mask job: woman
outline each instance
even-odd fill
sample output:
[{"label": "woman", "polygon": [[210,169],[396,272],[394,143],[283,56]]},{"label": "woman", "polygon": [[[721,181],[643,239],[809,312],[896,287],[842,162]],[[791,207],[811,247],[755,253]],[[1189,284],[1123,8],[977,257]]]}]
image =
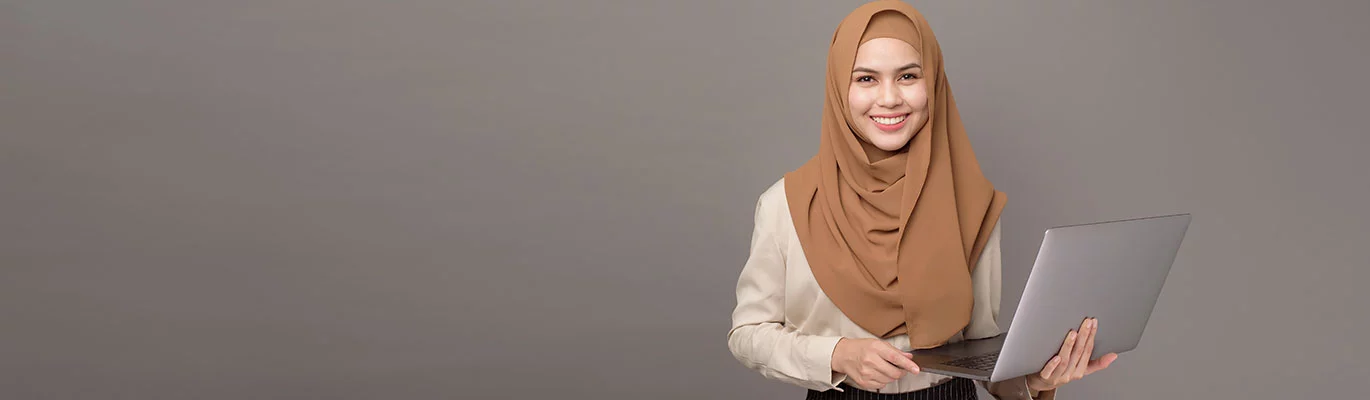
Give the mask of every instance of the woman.
[{"label": "woman", "polygon": [[[975,386],[970,380],[922,372],[904,349],[928,348],[962,340],[991,337],[1001,333],[997,323],[1000,285],[999,218],[1006,199],[981,173],[960,120],[943,67],[940,47],[920,12],[897,0],[866,3],[847,16],[837,28],[828,56],[826,96],[818,155],[767,189],[759,198],[749,257],[739,277],[729,348],[740,362],[767,377],[808,388],[809,399],[975,399]],[[998,399],[1050,399],[1061,385],[1107,367],[1117,356],[1113,353],[1092,361],[1094,322],[1089,320],[1068,333],[1057,355],[1038,373],[985,386]]]}]

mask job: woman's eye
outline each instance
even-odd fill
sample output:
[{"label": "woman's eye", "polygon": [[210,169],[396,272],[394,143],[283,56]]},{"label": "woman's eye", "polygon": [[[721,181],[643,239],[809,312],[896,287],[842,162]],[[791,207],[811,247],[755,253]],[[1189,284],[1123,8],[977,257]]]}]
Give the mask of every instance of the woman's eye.
[{"label": "woman's eye", "polygon": [[901,79],[917,79],[917,75],[916,77],[915,75],[910,73],[906,73],[901,76]]},{"label": "woman's eye", "polygon": [[863,77],[859,77],[855,80],[858,82],[869,82],[873,80],[873,78],[869,76],[861,76]]}]

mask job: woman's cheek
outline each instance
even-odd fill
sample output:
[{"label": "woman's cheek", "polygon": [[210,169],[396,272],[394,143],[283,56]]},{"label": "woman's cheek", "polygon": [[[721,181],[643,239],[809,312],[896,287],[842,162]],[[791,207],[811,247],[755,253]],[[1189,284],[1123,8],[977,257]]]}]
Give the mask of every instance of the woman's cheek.
[{"label": "woman's cheek", "polygon": [[919,84],[910,86],[908,90],[906,90],[906,100],[909,104],[916,112],[926,110],[927,98],[925,87],[921,82]]}]

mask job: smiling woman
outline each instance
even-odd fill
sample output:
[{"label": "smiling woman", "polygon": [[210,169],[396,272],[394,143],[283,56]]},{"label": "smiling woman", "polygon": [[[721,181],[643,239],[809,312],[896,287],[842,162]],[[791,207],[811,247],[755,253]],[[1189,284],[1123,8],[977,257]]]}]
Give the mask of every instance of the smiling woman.
[{"label": "smiling woman", "polygon": [[[885,0],[865,4],[848,15],[838,27],[828,54],[827,88],[818,154],[765,190],[757,202],[750,254],[736,284],[737,303],[727,342],[736,359],[765,376],[808,388],[808,399],[975,399],[975,384],[969,380],[921,371],[908,351],[999,335],[998,319],[1000,291],[999,219],[1006,197],[983,176],[960,119],[942,64],[940,48],[922,15],[901,1]],[[1116,355],[1091,361],[1093,327],[1082,325],[1079,336],[1069,333],[1059,356],[1037,373],[984,386],[998,399],[1052,398],[1057,386],[1106,367]]]}]

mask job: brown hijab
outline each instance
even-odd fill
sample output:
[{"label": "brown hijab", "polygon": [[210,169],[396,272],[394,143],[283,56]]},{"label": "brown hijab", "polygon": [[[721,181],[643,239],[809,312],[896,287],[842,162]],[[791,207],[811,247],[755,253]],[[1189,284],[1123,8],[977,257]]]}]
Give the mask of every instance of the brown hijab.
[{"label": "brown hijab", "polygon": [[[897,0],[880,0],[860,6],[843,20],[834,34],[828,57],[826,92],[818,155],[785,177],[785,188],[792,216],[803,249],[818,284],[840,310],[862,328],[883,338],[907,333],[914,349],[940,346],[968,324],[973,304],[970,274],[1004,206],[1006,198],[982,174],[963,127],[943,67],[940,48],[924,17],[909,5]],[[917,131],[904,150],[891,157],[871,163],[855,133],[847,102],[850,77],[859,44],[877,37],[892,37],[910,43],[921,55],[928,91],[928,121]]]}]

